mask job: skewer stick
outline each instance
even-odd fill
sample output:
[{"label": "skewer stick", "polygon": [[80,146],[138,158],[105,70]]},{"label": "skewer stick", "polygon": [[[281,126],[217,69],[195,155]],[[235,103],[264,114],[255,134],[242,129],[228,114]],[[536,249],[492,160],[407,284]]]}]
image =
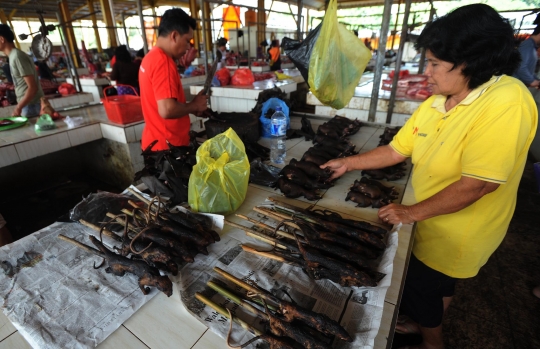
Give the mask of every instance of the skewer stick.
[{"label": "skewer stick", "polygon": [[264,290],[258,287],[252,286],[230,274],[218,267],[214,267],[213,270],[228,280],[245,289],[255,294],[259,295],[266,300],[270,300],[276,304],[280,304],[281,300],[277,299],[276,297]]},{"label": "skewer stick", "polygon": [[266,199],[273,202],[277,205],[287,209],[295,211],[301,213],[306,213],[307,210],[303,208],[299,207],[286,203],[282,201],[278,198],[274,197],[269,197]]},{"label": "skewer stick", "polygon": [[214,290],[224,297],[228,298],[236,304],[241,306],[247,310],[263,318],[264,319],[268,319],[268,315],[261,310],[248,303],[243,299],[232,291],[225,287],[217,284],[212,281],[208,281],[207,285]]},{"label": "skewer stick", "polygon": [[295,239],[293,235],[284,231],[280,230],[275,231],[276,230],[272,227],[264,223],[255,220],[246,216],[240,214],[236,214],[236,216],[240,218],[248,221],[259,227],[268,231],[272,233],[273,234],[274,230],[277,235],[285,237],[290,239],[293,240]]},{"label": "skewer stick", "polygon": [[254,234],[249,232],[246,232],[246,235],[252,237],[256,239],[264,242],[271,245],[272,246],[282,249],[287,249],[287,247],[283,245],[278,243],[271,240],[263,234],[257,235]]},{"label": "skewer stick", "polygon": [[289,249],[284,245],[279,240],[262,233],[256,231],[249,228],[224,219],[224,223],[230,226],[241,229],[247,233],[257,236],[257,238],[260,237],[265,240],[272,241],[274,246],[285,249]]},{"label": "skewer stick", "polygon": [[[254,207],[253,209],[254,211],[265,215],[275,220],[280,221],[290,219],[293,217],[288,215],[287,215],[270,210],[266,208],[260,207]],[[297,225],[292,222],[285,222],[285,224],[294,228],[299,229],[300,229]]]},{"label": "skewer stick", "polygon": [[140,200],[146,204],[148,206],[150,203],[151,202],[138,192],[132,188],[131,187],[127,189]]},{"label": "skewer stick", "polygon": [[90,246],[84,244],[74,239],[73,239],[59,233],[58,238],[60,239],[70,243],[82,249],[87,252],[103,257],[105,256],[105,254],[99,250],[96,249]]},{"label": "skewer stick", "polygon": [[270,252],[268,252],[260,251],[246,245],[241,245],[242,249],[247,252],[267,258],[272,259],[277,261],[295,266],[298,266],[298,264],[292,261],[290,261],[280,256],[278,256]]},{"label": "skewer stick", "polygon": [[[215,310],[220,314],[225,317],[230,319],[229,315],[225,308],[215,303],[201,294],[199,293],[194,294],[198,300],[209,306]],[[252,327],[244,321],[237,317],[233,317],[233,321],[238,324],[243,328],[249,331],[257,336],[263,335],[263,333],[257,329]]]},{"label": "skewer stick", "polygon": [[109,212],[105,215],[107,215],[107,217],[115,219],[117,223],[118,223],[124,226],[127,224],[129,229],[135,232],[137,232],[136,229],[131,223],[127,222],[121,218]]},{"label": "skewer stick", "polygon": [[[111,231],[107,229],[103,229],[103,234],[113,239],[118,242],[122,242],[122,240],[118,235]],[[84,225],[98,232],[102,229],[101,228],[93,224],[82,219],[80,219],[79,222]]]}]

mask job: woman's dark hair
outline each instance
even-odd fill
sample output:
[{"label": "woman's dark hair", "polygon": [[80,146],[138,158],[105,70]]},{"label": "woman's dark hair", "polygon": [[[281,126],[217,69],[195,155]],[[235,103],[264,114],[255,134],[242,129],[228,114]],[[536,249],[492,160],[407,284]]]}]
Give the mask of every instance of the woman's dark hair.
[{"label": "woman's dark hair", "polygon": [[126,45],[122,45],[117,48],[116,48],[115,52],[116,60],[119,62],[126,62],[128,63],[132,61],[132,58],[130,53],[127,49]]},{"label": "woman's dark hair", "polygon": [[493,75],[512,74],[518,67],[521,60],[519,52],[515,45],[514,31],[508,20],[502,17],[490,6],[483,4],[474,4],[461,7],[427,24],[417,40],[415,48],[429,50],[437,58],[454,64],[453,69],[463,64],[462,74],[469,79],[468,88],[473,89],[488,81]]},{"label": "woman's dark hair", "polygon": [[173,31],[177,31],[179,34],[183,35],[189,33],[189,29],[196,29],[196,21],[180,8],[173,8],[166,11],[163,15],[160,22],[158,30],[159,36],[164,37]]},{"label": "woman's dark hair", "polygon": [[141,49],[136,52],[136,57],[143,58],[144,58],[145,55],[144,50],[142,47]]},{"label": "woman's dark hair", "polygon": [[6,24],[0,24],[0,36],[4,37],[5,39],[8,43],[13,43],[15,37],[13,32],[10,27]]}]

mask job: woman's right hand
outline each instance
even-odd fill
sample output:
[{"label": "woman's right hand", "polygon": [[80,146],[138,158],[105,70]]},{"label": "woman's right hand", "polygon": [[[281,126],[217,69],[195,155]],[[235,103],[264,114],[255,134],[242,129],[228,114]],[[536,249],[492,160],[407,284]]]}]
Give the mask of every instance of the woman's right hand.
[{"label": "woman's right hand", "polygon": [[347,162],[347,158],[337,158],[339,159],[334,159],[329,161],[319,167],[322,169],[328,168],[333,171],[332,175],[331,176],[328,180],[329,181],[340,177],[349,170]]}]

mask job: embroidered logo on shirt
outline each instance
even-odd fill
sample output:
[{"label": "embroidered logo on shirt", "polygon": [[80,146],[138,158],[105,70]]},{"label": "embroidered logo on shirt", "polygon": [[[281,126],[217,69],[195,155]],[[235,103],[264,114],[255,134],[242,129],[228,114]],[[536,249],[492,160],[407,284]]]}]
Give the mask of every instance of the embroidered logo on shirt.
[{"label": "embroidered logo on shirt", "polygon": [[425,133],[418,133],[418,136],[425,137],[428,135]]},{"label": "embroidered logo on shirt", "polygon": [[144,74],[145,72],[145,70],[142,66],[141,64],[140,69]]},{"label": "embroidered logo on shirt", "polygon": [[413,130],[413,135],[415,135],[418,131],[418,127],[415,127],[414,132]]}]

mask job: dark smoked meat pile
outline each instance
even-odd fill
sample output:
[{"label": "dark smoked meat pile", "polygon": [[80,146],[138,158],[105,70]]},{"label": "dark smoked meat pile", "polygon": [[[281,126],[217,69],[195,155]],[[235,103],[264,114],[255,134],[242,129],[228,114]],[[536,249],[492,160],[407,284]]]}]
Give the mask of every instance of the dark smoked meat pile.
[{"label": "dark smoked meat pile", "polygon": [[379,208],[389,204],[398,197],[398,192],[393,187],[388,187],[375,180],[371,180],[363,176],[360,180],[355,180],[355,181],[345,199],[346,202],[350,200],[357,203],[357,207],[366,207],[370,206],[373,208]]},{"label": "dark smoked meat pile", "polygon": [[342,117],[337,116],[319,127],[316,134],[311,130],[311,125],[307,119],[303,118],[302,125],[302,133],[307,135],[312,133],[314,146],[310,148],[305,152],[300,161],[292,159],[288,165],[284,167],[280,174],[281,178],[276,182],[276,188],[280,189],[284,195],[290,198],[296,198],[302,196],[309,200],[316,200],[321,199],[317,189],[328,189],[333,184],[326,182],[331,175],[331,171],[319,169],[321,165],[332,159],[349,156],[356,154],[355,149],[355,145],[349,142],[345,137],[353,134],[357,132],[361,126],[357,120],[352,120]]}]

